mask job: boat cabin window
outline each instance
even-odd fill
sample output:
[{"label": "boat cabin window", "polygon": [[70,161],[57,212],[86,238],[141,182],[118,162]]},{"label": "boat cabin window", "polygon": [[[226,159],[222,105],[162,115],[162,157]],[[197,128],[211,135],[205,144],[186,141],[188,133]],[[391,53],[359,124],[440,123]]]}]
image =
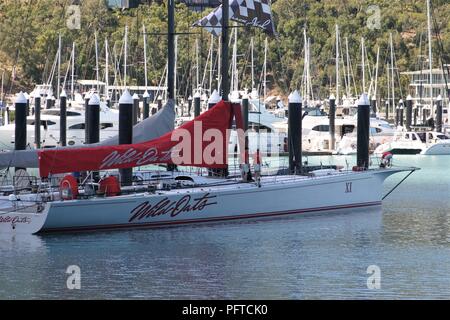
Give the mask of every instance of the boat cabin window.
[{"label": "boat cabin window", "polygon": [[417,136],[414,134],[412,134],[412,140],[415,141],[417,140]]},{"label": "boat cabin window", "polygon": [[410,140],[410,134],[405,134],[405,138],[406,140]]},{"label": "boat cabin window", "polygon": [[392,127],[388,124],[381,123],[380,125],[379,123],[379,127],[382,128],[388,129],[392,129]]},{"label": "boat cabin window", "polygon": [[316,117],[321,116],[326,116],[328,115],[319,108],[305,108],[304,107],[303,112],[308,112],[308,116]]},{"label": "boat cabin window", "polygon": [[114,126],[113,123],[101,123],[100,125],[100,129],[102,130],[108,128],[112,128]]},{"label": "boat cabin window", "polygon": [[426,133],[422,132],[421,132],[417,134],[421,141],[425,143],[426,141]]},{"label": "boat cabin window", "polygon": [[83,123],[78,123],[80,124],[76,124],[69,127],[70,130],[77,130],[81,129],[84,130],[85,128],[85,124]]},{"label": "boat cabin window", "polygon": [[437,138],[441,140],[446,140],[450,139],[449,137],[443,134],[439,134],[438,133]]},{"label": "boat cabin window", "polygon": [[175,181],[185,181],[194,182],[194,179],[192,177],[184,176],[179,176],[175,178]]},{"label": "boat cabin window", "polygon": [[357,108],[353,107],[344,107],[343,110],[343,114],[347,116],[355,116],[357,113]]},{"label": "boat cabin window", "polygon": [[272,130],[268,127],[264,126],[264,125],[252,122],[249,122],[249,130],[256,131],[260,131],[270,133],[271,131]]},{"label": "boat cabin window", "polygon": [[433,140],[434,138],[432,133],[428,133],[428,138],[429,140]]},{"label": "boat cabin window", "polygon": [[354,131],[355,127],[354,125],[343,125],[342,128],[342,136],[348,134],[352,133]]},{"label": "boat cabin window", "polygon": [[313,129],[311,130],[318,132],[329,132],[329,125],[320,125],[313,127]]},{"label": "boat cabin window", "polygon": [[379,128],[375,128],[371,127],[370,130],[370,134],[373,135],[377,134],[382,132],[383,131]]}]

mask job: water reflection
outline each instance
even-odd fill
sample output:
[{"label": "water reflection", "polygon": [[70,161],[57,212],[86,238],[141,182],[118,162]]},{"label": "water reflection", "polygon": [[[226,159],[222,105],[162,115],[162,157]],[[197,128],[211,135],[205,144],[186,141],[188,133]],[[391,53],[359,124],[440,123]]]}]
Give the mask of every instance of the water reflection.
[{"label": "water reflection", "polygon": [[[41,244],[40,249],[32,257],[40,257],[34,267],[19,258],[26,252],[14,251],[10,253],[15,265],[25,270],[29,266],[32,274],[39,275],[36,286],[30,288],[27,284],[33,276],[17,279],[13,268],[8,268],[2,259],[2,268],[7,271],[0,276],[0,284],[9,283],[13,278],[17,289],[0,290],[0,297],[81,298],[93,297],[110,298],[235,298],[239,297],[253,299],[260,297],[274,298],[278,297],[297,298],[304,296],[303,289],[320,284],[325,278],[315,276],[323,271],[315,265],[322,260],[321,266],[327,269],[327,260],[336,254],[336,244],[344,242],[349,245],[341,247],[349,254],[354,250],[359,250],[368,246],[377,239],[381,229],[382,216],[380,210],[369,212],[350,212],[343,214],[329,214],[263,221],[119,232],[106,232],[91,234],[37,236]],[[77,293],[65,289],[66,278],[65,269],[72,264],[80,266],[82,273],[82,290]],[[351,260],[341,259],[334,271],[328,271],[328,281],[333,281],[336,275],[347,276],[353,273],[353,264]]]},{"label": "water reflection", "polygon": [[[450,263],[449,232],[450,225],[449,170],[444,170],[448,158],[430,157],[399,158],[397,164],[418,166],[424,169],[413,175],[385,201],[383,209],[357,210],[351,212],[293,217],[266,221],[238,222],[171,228],[100,233],[17,237],[0,237],[0,298],[142,298],[157,299],[161,298],[306,299],[446,298],[450,297],[450,279],[447,275]],[[71,291],[66,288],[67,275],[65,271],[69,265],[77,265],[81,268],[82,290]],[[367,289],[367,268],[372,264],[381,268],[381,290],[374,291]],[[389,191],[404,175],[389,178],[384,191]]]}]

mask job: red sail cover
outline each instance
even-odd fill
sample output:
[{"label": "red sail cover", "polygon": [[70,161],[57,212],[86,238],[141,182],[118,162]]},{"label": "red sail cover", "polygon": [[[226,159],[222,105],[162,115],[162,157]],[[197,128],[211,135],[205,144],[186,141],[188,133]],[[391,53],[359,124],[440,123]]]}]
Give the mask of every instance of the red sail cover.
[{"label": "red sail cover", "polygon": [[233,105],[228,102],[222,101],[192,121],[186,123],[173,131],[153,140],[137,144],[83,148],[72,148],[60,150],[40,150],[38,154],[40,174],[42,178],[52,174],[71,172],[115,169],[136,167],[150,164],[161,163],[213,168],[225,168],[227,164],[228,139],[227,132],[231,126],[234,114],[241,117],[239,105]]}]

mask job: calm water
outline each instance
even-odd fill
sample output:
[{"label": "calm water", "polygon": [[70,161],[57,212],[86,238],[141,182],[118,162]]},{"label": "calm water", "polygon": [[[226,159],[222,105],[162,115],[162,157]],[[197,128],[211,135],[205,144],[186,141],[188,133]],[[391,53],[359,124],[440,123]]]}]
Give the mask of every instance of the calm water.
[{"label": "calm water", "polygon": [[[318,215],[268,221],[232,223],[147,230],[67,235],[35,236],[10,238],[0,237],[0,298],[68,298],[219,298],[242,299],[315,299],[450,298],[450,199],[449,194],[450,172],[450,157],[404,157],[396,156],[396,165],[411,165],[424,168],[412,176],[384,202],[383,209],[350,212],[346,214]],[[78,265],[81,269],[81,290],[67,290],[65,269],[70,265]],[[381,271],[381,290],[369,290],[366,283],[368,275],[366,271],[369,265],[377,265]],[[386,181],[386,191],[402,178],[401,174]],[[326,157],[309,161],[327,164],[332,160]],[[333,159],[345,164],[346,158]]]}]

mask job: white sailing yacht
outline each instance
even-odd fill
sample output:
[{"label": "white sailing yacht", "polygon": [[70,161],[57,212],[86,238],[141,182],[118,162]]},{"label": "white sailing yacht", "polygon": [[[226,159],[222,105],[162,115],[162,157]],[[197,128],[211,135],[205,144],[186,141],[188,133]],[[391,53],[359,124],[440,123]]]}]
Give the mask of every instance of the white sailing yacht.
[{"label": "white sailing yacht", "polygon": [[[285,172],[271,176],[261,176],[261,162],[258,154],[252,167],[245,146],[245,135],[240,135],[239,144],[241,177],[224,178],[228,165],[227,149],[229,129],[235,122],[237,129],[243,129],[243,120],[240,104],[221,101],[195,119],[158,138],[140,143],[78,148],[46,149],[38,151],[39,170],[42,180],[31,179],[31,185],[24,185],[21,193],[17,190],[0,203],[0,233],[8,234],[58,232],[151,227],[262,218],[271,218],[301,214],[380,206],[383,199],[383,183],[386,178],[398,172],[416,170],[412,168],[386,168],[368,169],[368,154],[362,156],[358,161],[362,167],[356,167],[352,170],[340,170],[314,171],[301,176],[301,150],[295,148],[289,175]],[[140,181],[131,185],[121,185],[110,171],[160,163],[199,168],[208,168],[210,183],[196,182],[195,178],[179,175],[170,183],[158,181]],[[169,74],[173,75],[174,63],[172,52],[175,27],[174,19],[175,1],[168,1]],[[91,182],[80,184],[71,172],[101,171],[103,177],[98,184]],[[224,11],[222,18],[222,48],[223,52],[222,69],[227,72],[227,49],[228,11]],[[173,102],[175,96],[173,78],[168,83],[168,99]],[[131,95],[126,91],[121,99],[124,105],[132,105]],[[291,94],[291,103],[297,105],[302,103],[299,93]],[[222,78],[224,98],[228,97],[227,74]],[[367,95],[362,95],[359,106],[368,106]],[[228,9],[228,0],[223,0],[223,6]],[[186,181],[192,182],[189,188],[185,186]],[[19,96],[19,104],[24,100]]]},{"label": "white sailing yacht", "polygon": [[[255,181],[244,174],[241,179],[210,178],[207,182],[188,175],[177,174],[173,182],[143,181],[129,187],[120,186],[114,177],[105,175],[98,185],[92,182],[80,186],[72,175],[58,178],[59,186],[55,188],[50,182],[58,177],[58,173],[86,170],[107,170],[138,166],[151,163],[176,162],[187,155],[172,151],[179,149],[178,142],[172,136],[179,136],[183,130],[192,133],[201,126],[201,134],[196,137],[203,140],[203,134],[212,129],[224,133],[238,110],[229,103],[222,101],[195,120],[185,124],[168,135],[139,144],[93,148],[53,150],[43,150],[39,152],[39,163],[41,175],[51,178],[33,187],[38,193],[12,194],[0,203],[0,233],[14,234],[23,233],[62,232],[151,227],[260,218],[270,218],[320,212],[332,212],[381,205],[384,179],[396,173],[416,170],[412,168],[392,168],[364,170],[332,170],[312,172],[307,176],[289,175],[261,176],[257,164],[251,169],[255,174]],[[206,163],[206,158],[196,159],[197,155],[190,154],[188,161],[198,167],[223,167],[220,163]],[[203,155],[212,146],[195,140],[194,144],[201,143]],[[325,191],[327,196],[316,197]],[[187,188],[184,181],[191,181]]]}]

